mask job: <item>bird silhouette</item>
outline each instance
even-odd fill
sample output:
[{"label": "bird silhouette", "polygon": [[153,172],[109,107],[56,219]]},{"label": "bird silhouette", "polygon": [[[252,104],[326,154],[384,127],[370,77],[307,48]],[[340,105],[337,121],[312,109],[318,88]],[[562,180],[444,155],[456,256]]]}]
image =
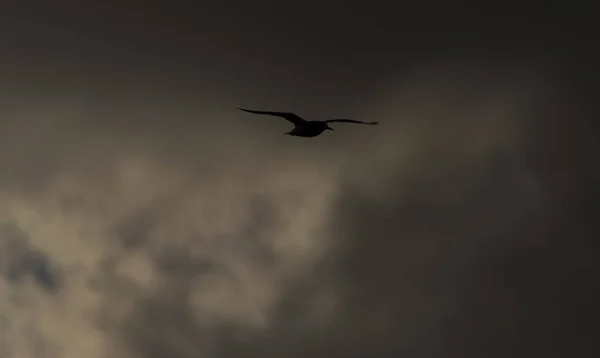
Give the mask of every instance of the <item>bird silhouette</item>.
[{"label": "bird silhouette", "polygon": [[379,122],[365,122],[348,119],[334,119],[322,121],[313,120],[309,121],[306,120],[293,113],[287,112],[262,111],[258,110],[253,110],[241,108],[238,107],[239,110],[250,113],[256,114],[276,116],[286,119],[294,125],[294,128],[290,131],[282,134],[303,137],[314,137],[319,135],[326,130],[334,130],[327,124],[336,122],[347,123],[354,123],[370,125],[375,125]]}]

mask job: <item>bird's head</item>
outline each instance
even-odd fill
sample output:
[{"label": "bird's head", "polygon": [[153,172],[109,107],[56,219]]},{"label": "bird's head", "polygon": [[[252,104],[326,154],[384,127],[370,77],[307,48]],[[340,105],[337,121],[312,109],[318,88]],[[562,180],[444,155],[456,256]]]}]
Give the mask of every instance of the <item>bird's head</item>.
[{"label": "bird's head", "polygon": [[327,130],[329,130],[333,131],[334,129],[330,127],[329,126],[326,122],[325,125],[325,129]]}]

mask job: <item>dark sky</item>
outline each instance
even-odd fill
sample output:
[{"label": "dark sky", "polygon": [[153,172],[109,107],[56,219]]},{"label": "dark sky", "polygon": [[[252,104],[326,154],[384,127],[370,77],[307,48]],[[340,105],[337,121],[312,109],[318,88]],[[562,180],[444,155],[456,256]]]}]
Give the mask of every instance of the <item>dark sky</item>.
[{"label": "dark sky", "polygon": [[[589,9],[503,3],[383,5],[376,2],[213,2],[123,2],[31,1],[3,9],[0,19],[0,297],[0,354],[0,358],[63,357],[237,358],[340,357],[596,357],[600,351],[597,342],[600,290],[597,169],[597,62],[593,13]],[[287,122],[236,112],[235,107],[291,111],[313,118],[345,117],[380,122],[379,127],[336,126],[336,131],[308,140],[283,136]]]}]

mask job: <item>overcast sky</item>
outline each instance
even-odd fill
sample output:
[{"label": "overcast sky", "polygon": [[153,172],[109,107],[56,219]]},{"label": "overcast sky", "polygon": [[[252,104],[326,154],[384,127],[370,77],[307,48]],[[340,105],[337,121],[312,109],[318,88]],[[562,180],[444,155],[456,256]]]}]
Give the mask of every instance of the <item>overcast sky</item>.
[{"label": "overcast sky", "polygon": [[[0,358],[122,358],[461,357],[597,357],[597,340],[599,285],[598,207],[597,170],[594,165],[597,72],[591,21],[566,9],[419,5],[393,8],[372,2],[230,3],[199,4],[50,1],[38,4],[24,1],[0,14]],[[237,112],[236,107],[290,111],[310,119],[345,118],[380,122],[380,126],[336,125],[334,131],[309,139],[280,135],[291,128],[285,120]]]}]

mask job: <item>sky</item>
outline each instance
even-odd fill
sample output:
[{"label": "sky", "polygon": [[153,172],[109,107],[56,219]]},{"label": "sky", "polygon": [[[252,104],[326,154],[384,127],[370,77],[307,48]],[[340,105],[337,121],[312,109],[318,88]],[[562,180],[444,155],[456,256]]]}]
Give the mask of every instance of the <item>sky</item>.
[{"label": "sky", "polygon": [[[494,7],[441,4],[382,5],[375,2],[216,3],[30,1],[7,7],[0,17],[0,358],[122,358],[463,357],[596,357],[600,351],[595,334],[600,312],[600,249],[594,213],[598,213],[598,170],[592,155],[598,150],[595,93],[598,77],[590,12],[504,3]],[[235,107],[293,112],[309,119],[347,118],[381,122],[377,127],[337,123],[335,130],[311,139],[282,136],[291,128],[285,120],[246,114]]]}]

